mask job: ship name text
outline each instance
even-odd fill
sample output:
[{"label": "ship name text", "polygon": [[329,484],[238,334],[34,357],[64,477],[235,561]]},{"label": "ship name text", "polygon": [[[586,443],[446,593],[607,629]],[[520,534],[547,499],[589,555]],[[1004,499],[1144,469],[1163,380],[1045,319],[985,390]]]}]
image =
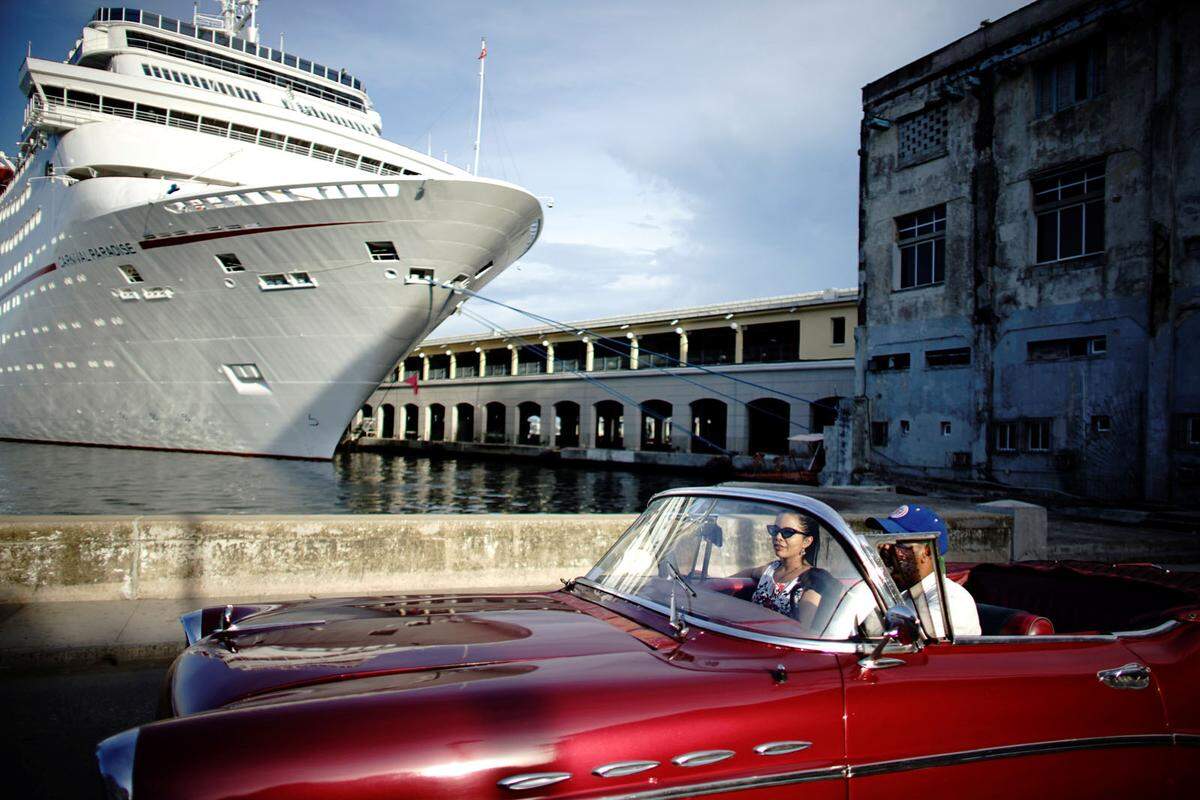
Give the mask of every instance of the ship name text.
[{"label": "ship name text", "polygon": [[67,254],[58,259],[59,266],[65,267],[80,263],[88,262],[125,255],[134,255],[136,250],[132,242],[117,242],[119,243],[106,244]]}]

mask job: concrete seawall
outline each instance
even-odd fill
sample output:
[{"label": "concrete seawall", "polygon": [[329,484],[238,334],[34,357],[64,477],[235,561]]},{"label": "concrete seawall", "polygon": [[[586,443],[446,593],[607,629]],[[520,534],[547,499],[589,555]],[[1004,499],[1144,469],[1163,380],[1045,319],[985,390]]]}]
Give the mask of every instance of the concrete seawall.
[{"label": "concrete seawall", "polygon": [[[449,586],[495,589],[514,586],[557,586],[559,580],[584,574],[634,519],[635,515],[590,515],[508,514],[498,515],[178,516],[113,517],[0,517],[0,601],[11,602],[248,596],[426,591]],[[1008,561],[1013,547],[1013,515],[974,511],[945,515],[951,528],[951,561]],[[862,529],[863,515],[845,515],[852,527]]]}]

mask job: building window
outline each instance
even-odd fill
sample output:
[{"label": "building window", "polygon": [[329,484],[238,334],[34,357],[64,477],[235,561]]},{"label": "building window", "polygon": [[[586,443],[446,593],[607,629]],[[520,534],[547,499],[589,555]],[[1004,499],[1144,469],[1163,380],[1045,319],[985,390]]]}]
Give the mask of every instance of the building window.
[{"label": "building window", "polygon": [[224,272],[231,273],[244,272],[245,268],[236,255],[231,253],[217,254],[215,257]]},{"label": "building window", "polygon": [[869,372],[906,370],[910,368],[911,358],[910,353],[898,353],[896,354],[886,354],[873,356],[868,361],[867,368]]},{"label": "building window", "polygon": [[871,443],[873,447],[883,447],[887,445],[888,441],[889,421],[871,421]]},{"label": "building window", "polygon": [[1104,92],[1106,52],[1103,41],[1093,41],[1064,51],[1036,68],[1037,100],[1037,116],[1051,114],[1097,96]]},{"label": "building window", "polygon": [[1176,416],[1175,424],[1176,430],[1176,446],[1181,449],[1200,449],[1200,414],[1181,414]]},{"label": "building window", "polygon": [[898,123],[898,142],[897,165],[901,167],[912,165],[945,155],[947,151],[948,107],[943,105],[936,108],[925,110]]},{"label": "building window", "polygon": [[1104,356],[1107,352],[1107,336],[1087,336],[1062,339],[1031,341],[1027,343],[1028,361],[1058,361],[1062,360]]},{"label": "building window", "polygon": [[994,450],[999,453],[1012,453],[1017,451],[1018,447],[1018,424],[1015,422],[996,422],[993,427],[994,433]]},{"label": "building window", "polygon": [[1033,208],[1036,218],[1036,263],[1050,263],[1076,257],[1103,252],[1105,236],[1105,211],[1104,207],[1105,167],[1103,161],[1082,167],[1057,172],[1032,180]]},{"label": "building window", "polygon": [[1029,419],[1024,422],[1024,436],[1025,450],[1032,453],[1047,452],[1051,451],[1051,433],[1052,419]]},{"label": "building window", "polygon": [[905,289],[940,284],[944,279],[946,206],[942,204],[921,211],[896,218],[897,240],[900,258],[898,288]]},{"label": "building window", "polygon": [[905,420],[901,419],[899,423],[900,434],[903,436],[909,435],[911,428],[911,424],[909,420]]},{"label": "building window", "polygon": [[846,332],[845,317],[834,317],[831,319],[832,327],[832,332],[831,343],[834,345],[844,345],[846,340]]},{"label": "building window", "polygon": [[952,432],[952,423],[949,421],[941,421],[940,426],[940,431],[942,436],[950,436]]},{"label": "building window", "polygon": [[971,349],[967,347],[926,351],[926,367],[931,368],[969,366],[971,362]]},{"label": "building window", "polygon": [[398,261],[399,259],[397,252],[393,243],[389,241],[366,242],[370,256],[373,261]]},{"label": "building window", "polygon": [[1096,434],[1102,434],[1111,432],[1112,428],[1112,423],[1110,415],[1093,415],[1091,419],[1091,424],[1092,432]]}]

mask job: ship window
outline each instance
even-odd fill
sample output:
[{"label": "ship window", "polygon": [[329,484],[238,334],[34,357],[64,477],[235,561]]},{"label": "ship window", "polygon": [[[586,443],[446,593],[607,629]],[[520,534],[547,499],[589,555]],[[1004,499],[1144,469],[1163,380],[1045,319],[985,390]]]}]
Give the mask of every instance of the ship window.
[{"label": "ship window", "polygon": [[139,104],[136,113],[137,120],[152,122],[159,124],[166,124],[167,113],[166,109],[145,105]]},{"label": "ship window", "polygon": [[377,241],[375,242],[366,242],[366,245],[373,261],[400,261],[395,247],[393,243],[389,241]]},{"label": "ship window", "polygon": [[292,67],[297,67],[297,57],[289,54],[285,54],[283,63],[287,66]]},{"label": "ship window", "polygon": [[355,154],[344,151],[339,151],[336,160],[339,164],[350,167],[356,167],[358,162],[359,156]]},{"label": "ship window", "polygon": [[203,78],[199,78],[200,82],[204,89],[212,91],[212,88],[208,80]]},{"label": "ship window", "polygon": [[174,110],[171,110],[168,124],[172,126],[194,131],[198,129],[199,116]]},{"label": "ship window", "polygon": [[256,395],[270,394],[270,391],[260,369],[254,363],[222,364],[222,370],[235,389],[241,394]]},{"label": "ship window", "polygon": [[229,273],[244,272],[245,268],[239,258],[234,253],[225,253],[214,256],[224,272]]},{"label": "ship window", "polygon": [[277,149],[282,149],[284,145],[284,137],[280,134],[267,131],[260,131],[259,144]]},{"label": "ship window", "polygon": [[285,288],[289,286],[289,282],[284,274],[264,274],[259,276],[260,288],[265,289],[272,289]]},{"label": "ship window", "polygon": [[150,76],[152,75],[151,70],[148,64],[142,63],[141,66],[143,71],[145,75]]},{"label": "ship window", "polygon": [[260,97],[256,91],[251,91],[252,96],[253,94],[253,99],[257,102],[262,102]]},{"label": "ship window", "polygon": [[225,84],[221,83],[216,84],[218,90],[223,94],[227,94],[229,93],[227,89]]},{"label": "ship window", "polygon": [[154,76],[160,78],[164,78],[163,72],[158,66],[154,66],[152,69]]},{"label": "ship window", "polygon": [[253,143],[257,141],[257,137],[258,131],[254,128],[241,125],[235,123],[231,125],[230,137],[237,140]]},{"label": "ship window", "polygon": [[298,64],[298,68],[302,71],[311,72],[312,68],[312,64],[310,61],[303,59],[299,59]]},{"label": "ship window", "polygon": [[432,283],[435,279],[435,273],[433,269],[427,268],[414,268],[409,269],[406,283]]},{"label": "ship window", "polygon": [[119,265],[118,269],[127,282],[132,284],[144,282],[144,279],[140,274],[136,268],[131,265]]},{"label": "ship window", "polygon": [[317,144],[315,144],[313,148],[313,156],[319,159],[327,161],[333,161],[335,156],[335,149]]},{"label": "ship window", "polygon": [[290,273],[289,276],[292,284],[299,287],[316,287],[316,283],[307,272],[298,271]]},{"label": "ship window", "polygon": [[182,82],[179,73],[170,70],[171,79],[176,82]]},{"label": "ship window", "polygon": [[307,156],[312,146],[310,142],[289,137],[286,143],[286,151]]},{"label": "ship window", "polygon": [[182,80],[185,85],[193,85],[192,77],[185,73],[181,73]]},{"label": "ship window", "polygon": [[360,164],[360,168],[369,172],[378,173],[381,165],[381,162],[377,160],[363,157]]},{"label": "ship window", "polygon": [[245,96],[242,89],[240,87],[234,86],[234,89],[238,97],[245,99]]}]

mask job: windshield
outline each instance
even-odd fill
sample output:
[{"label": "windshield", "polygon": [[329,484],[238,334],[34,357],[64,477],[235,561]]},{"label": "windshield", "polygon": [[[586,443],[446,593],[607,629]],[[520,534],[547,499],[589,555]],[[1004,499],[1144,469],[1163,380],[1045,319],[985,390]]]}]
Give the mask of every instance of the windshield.
[{"label": "windshield", "polygon": [[673,596],[676,608],[690,615],[768,635],[796,638],[856,639],[864,621],[878,615],[876,598],[838,537],[814,517],[773,503],[698,496],[676,496],[656,499],[585,578],[615,592],[669,606]]}]

